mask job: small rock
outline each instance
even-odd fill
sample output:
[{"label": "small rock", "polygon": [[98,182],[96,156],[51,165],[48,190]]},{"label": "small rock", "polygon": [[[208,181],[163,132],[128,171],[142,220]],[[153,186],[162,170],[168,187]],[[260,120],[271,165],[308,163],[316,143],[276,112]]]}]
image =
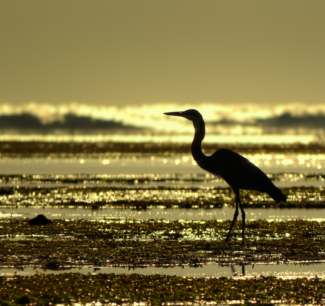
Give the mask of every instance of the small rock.
[{"label": "small rock", "polygon": [[50,223],[51,225],[52,223],[52,221],[48,219],[42,214],[39,215],[32,219],[28,220],[29,225],[45,225]]}]

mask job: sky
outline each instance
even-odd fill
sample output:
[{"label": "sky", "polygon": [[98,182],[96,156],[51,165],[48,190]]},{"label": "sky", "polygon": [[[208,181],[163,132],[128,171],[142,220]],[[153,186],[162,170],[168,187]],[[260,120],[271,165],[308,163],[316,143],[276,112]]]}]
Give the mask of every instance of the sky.
[{"label": "sky", "polygon": [[1,0],[0,5],[0,35],[1,39],[0,58],[0,104],[23,105],[31,102],[42,104],[60,105],[74,102],[89,105],[124,107],[128,105],[170,103],[195,105],[200,103],[241,104],[253,103],[267,105],[295,102],[317,104],[325,103],[325,34],[325,0],[201,0],[93,0]]}]

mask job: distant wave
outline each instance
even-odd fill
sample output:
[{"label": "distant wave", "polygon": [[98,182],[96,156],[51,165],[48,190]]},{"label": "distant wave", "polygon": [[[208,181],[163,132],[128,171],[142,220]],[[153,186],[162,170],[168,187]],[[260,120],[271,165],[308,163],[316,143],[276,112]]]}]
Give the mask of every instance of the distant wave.
[{"label": "distant wave", "polygon": [[175,111],[196,108],[202,113],[207,124],[207,133],[211,134],[234,135],[253,135],[286,133],[291,134],[312,133],[325,134],[325,107],[321,105],[311,105],[299,103],[291,103],[280,105],[234,104],[203,103],[198,105],[188,104],[166,103],[147,104],[136,106],[125,106],[121,107],[88,105],[77,103],[55,105],[36,103],[30,103],[25,105],[15,106],[8,104],[0,105],[0,129],[2,133],[36,133],[45,134],[49,133],[70,134],[83,134],[112,133],[135,134],[143,133],[162,134],[192,134],[193,130],[191,121],[179,118],[164,116],[163,113],[167,111]]},{"label": "distant wave", "polygon": [[241,122],[234,120],[223,120],[211,122],[208,122],[208,124],[213,125],[219,124],[226,125],[235,125],[240,124],[244,126],[250,126],[254,125],[260,127],[264,129],[274,128],[281,129],[293,128],[316,129],[325,129],[325,114],[321,114],[313,115],[306,114],[295,116],[289,113],[284,113],[284,114],[270,118],[264,119],[257,119]]},{"label": "distant wave", "polygon": [[11,133],[27,134],[29,133],[50,134],[84,134],[107,133],[138,133],[144,130],[138,127],[130,126],[110,120],[97,120],[90,117],[78,116],[70,114],[64,116],[62,120],[58,120],[48,123],[42,123],[39,118],[31,114],[24,113],[17,115],[0,115],[0,129],[2,132]]}]

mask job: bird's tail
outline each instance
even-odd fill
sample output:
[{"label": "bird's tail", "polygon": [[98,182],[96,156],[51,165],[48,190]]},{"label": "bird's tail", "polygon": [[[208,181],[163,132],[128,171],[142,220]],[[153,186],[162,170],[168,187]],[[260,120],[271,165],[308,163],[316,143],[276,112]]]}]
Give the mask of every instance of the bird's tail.
[{"label": "bird's tail", "polygon": [[285,195],[284,195],[280,189],[275,186],[273,186],[273,188],[267,191],[267,192],[271,198],[273,198],[274,201],[278,203],[281,202],[286,202],[286,200],[287,200]]}]

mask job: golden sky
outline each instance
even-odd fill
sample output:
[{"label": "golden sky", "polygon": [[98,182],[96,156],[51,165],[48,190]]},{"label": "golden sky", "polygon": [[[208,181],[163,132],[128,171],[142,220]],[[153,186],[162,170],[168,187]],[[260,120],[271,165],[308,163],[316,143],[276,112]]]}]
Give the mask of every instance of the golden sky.
[{"label": "golden sky", "polygon": [[288,102],[325,103],[325,0],[194,0],[27,0],[1,0],[0,5],[0,29],[1,33],[0,58],[0,103],[20,104],[29,102],[58,104],[75,102],[95,105],[120,106],[129,104],[170,102],[195,104],[201,102],[234,103],[283,103]]}]

